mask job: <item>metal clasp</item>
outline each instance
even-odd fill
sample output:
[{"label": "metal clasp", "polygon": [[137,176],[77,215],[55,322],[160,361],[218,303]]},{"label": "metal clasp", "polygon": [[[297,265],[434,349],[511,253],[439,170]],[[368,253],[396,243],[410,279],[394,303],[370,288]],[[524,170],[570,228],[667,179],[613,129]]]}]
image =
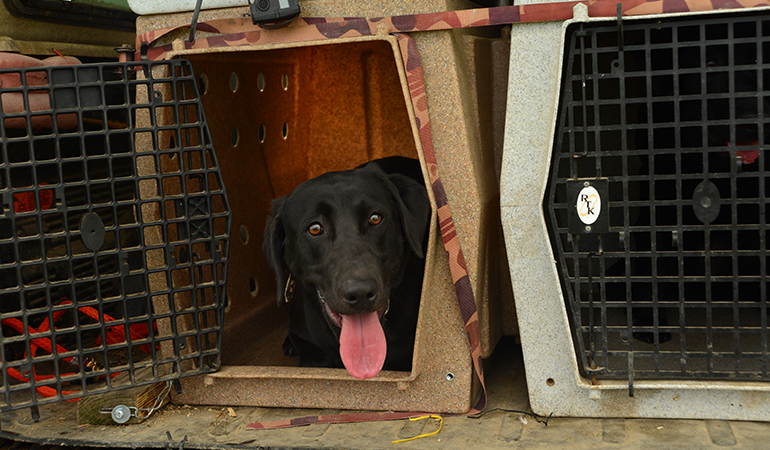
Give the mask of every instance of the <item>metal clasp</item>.
[{"label": "metal clasp", "polygon": [[[128,422],[132,416],[140,420],[143,420],[147,418],[153,413],[162,407],[171,390],[172,382],[169,380],[164,388],[156,399],[155,403],[150,408],[143,408],[131,407],[124,405],[118,405],[112,408],[102,408],[99,412],[103,414],[110,414],[114,422],[121,424]],[[144,415],[140,415],[140,413],[145,413]]]}]

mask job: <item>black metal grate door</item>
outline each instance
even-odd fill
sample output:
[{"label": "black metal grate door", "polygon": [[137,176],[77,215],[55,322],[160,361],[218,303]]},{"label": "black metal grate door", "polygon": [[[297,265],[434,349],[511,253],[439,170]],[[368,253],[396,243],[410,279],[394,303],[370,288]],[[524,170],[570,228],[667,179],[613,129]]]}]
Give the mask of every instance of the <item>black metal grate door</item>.
[{"label": "black metal grate door", "polygon": [[568,309],[572,317],[576,349],[585,375],[606,379],[642,379],[719,379],[768,380],[768,321],[767,317],[768,233],[767,199],[770,195],[770,160],[764,152],[770,133],[770,14],[710,15],[650,21],[622,21],[571,25],[568,30],[561,98],[551,172],[543,207]]},{"label": "black metal grate door", "polygon": [[0,318],[3,324],[0,339],[2,410],[31,407],[41,404],[217,370],[219,365],[230,223],[230,211],[191,65],[185,60],[35,67],[0,71],[0,200]]}]

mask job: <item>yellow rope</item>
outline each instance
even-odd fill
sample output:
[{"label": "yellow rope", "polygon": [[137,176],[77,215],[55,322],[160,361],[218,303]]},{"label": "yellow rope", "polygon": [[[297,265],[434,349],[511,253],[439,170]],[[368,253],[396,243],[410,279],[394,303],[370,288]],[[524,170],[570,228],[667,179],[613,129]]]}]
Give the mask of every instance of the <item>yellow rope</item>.
[{"label": "yellow rope", "polygon": [[430,433],[423,434],[410,438],[392,441],[393,444],[405,442],[415,440],[420,438],[432,436],[437,434],[441,431],[443,424],[443,417],[436,415],[425,415],[427,416],[422,416],[408,419],[411,421],[424,420],[422,419],[434,418],[439,420],[439,425],[438,429]]}]

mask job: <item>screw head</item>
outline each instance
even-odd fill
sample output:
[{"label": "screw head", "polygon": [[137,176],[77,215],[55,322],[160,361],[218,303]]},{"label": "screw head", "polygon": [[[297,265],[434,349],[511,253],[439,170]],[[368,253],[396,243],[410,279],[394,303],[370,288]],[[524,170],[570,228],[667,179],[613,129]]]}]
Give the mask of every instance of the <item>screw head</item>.
[{"label": "screw head", "polygon": [[130,411],[128,407],[124,405],[119,405],[114,407],[111,413],[112,418],[115,422],[120,424],[125,423],[129,420],[131,416]]}]

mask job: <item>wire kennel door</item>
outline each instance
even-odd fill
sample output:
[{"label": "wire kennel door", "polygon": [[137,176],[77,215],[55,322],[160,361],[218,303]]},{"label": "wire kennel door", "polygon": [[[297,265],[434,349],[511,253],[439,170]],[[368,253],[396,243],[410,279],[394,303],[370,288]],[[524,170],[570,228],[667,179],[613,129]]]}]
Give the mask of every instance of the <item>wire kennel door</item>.
[{"label": "wire kennel door", "polygon": [[[0,193],[3,205],[0,221],[0,301],[3,410],[31,407],[36,415],[36,405],[213,371],[219,367],[230,222],[230,211],[191,65],[185,60],[35,67],[0,71],[3,88],[0,95]],[[151,142],[150,152],[137,151],[136,141]],[[151,117],[151,127],[137,126],[137,117]]]},{"label": "wire kennel door", "polygon": [[[531,406],[534,412],[564,416],[686,418],[737,420],[770,420],[770,386],[763,370],[762,283],[749,290],[741,285],[760,282],[761,268],[745,274],[739,255],[759,261],[764,237],[740,241],[749,232],[762,236],[764,216],[747,214],[743,208],[763,209],[764,190],[758,188],[766,163],[760,149],[767,136],[757,136],[755,145],[739,130],[753,123],[757,130],[764,128],[762,99],[753,118],[743,112],[730,116],[730,101],[739,106],[738,99],[764,97],[765,49],[767,9],[678,14],[618,20],[588,18],[586,6],[575,5],[573,21],[512,26],[509,92],[501,190],[501,209]],[[709,72],[678,60],[696,46],[701,57],[717,48],[741,48],[750,43],[757,49],[757,62],[740,58],[720,67],[703,58],[698,62],[727,75],[754,70],[757,86],[744,91],[728,86],[728,91],[717,95],[717,84],[699,84],[701,92],[681,92],[680,78],[695,75],[709,81]],[[718,199],[711,189],[701,189],[698,199],[719,203],[719,213],[707,225],[694,213],[695,188],[706,178],[717,187]],[[581,66],[567,68],[580,43],[573,40],[582,23],[585,36],[587,78],[583,94]],[[599,206],[590,204],[596,218],[583,221],[577,205],[582,193],[605,199]],[[712,290],[709,332],[705,286],[698,300],[695,283],[729,284]],[[706,25],[723,23],[731,30],[727,36],[706,35]],[[702,119],[680,105],[686,100],[704,103]],[[704,269],[707,253],[710,259],[730,257],[729,266]],[[725,129],[735,134],[729,146],[708,135],[709,128],[718,135]],[[709,103],[728,98],[727,108],[710,111]],[[678,266],[681,251],[683,277],[668,265],[673,258]],[[743,35],[745,22],[752,23],[757,37]],[[654,55],[669,54],[669,67],[659,60],[652,65]],[[668,130],[700,127],[700,134]],[[572,127],[573,139],[566,138],[561,125]],[[700,256],[704,265],[691,265],[693,254]],[[572,102],[571,122],[562,107]],[[684,284],[685,302],[679,302],[680,283]],[[653,302],[652,287],[662,286]],[[731,168],[741,156],[741,171]],[[721,362],[722,354],[731,354],[727,363]],[[706,253],[706,229],[711,248]],[[736,335],[740,354],[735,356]],[[627,282],[632,288],[628,303]],[[589,101],[583,114],[583,98]],[[616,39],[621,28],[623,41]]]},{"label": "wire kennel door", "polygon": [[[567,30],[568,48],[550,184],[546,196],[545,209],[564,290],[569,303],[583,372],[598,379],[627,378],[632,388],[634,379],[704,379],[768,380],[767,249],[766,184],[770,163],[763,150],[770,128],[763,115],[770,105],[764,86],[770,79],[770,16],[754,15],[680,20],[577,24]],[[598,211],[592,210],[584,186],[600,180],[606,185],[597,191]],[[603,230],[586,224],[596,215],[609,223]],[[569,212],[578,210],[582,217],[569,217]]]}]

